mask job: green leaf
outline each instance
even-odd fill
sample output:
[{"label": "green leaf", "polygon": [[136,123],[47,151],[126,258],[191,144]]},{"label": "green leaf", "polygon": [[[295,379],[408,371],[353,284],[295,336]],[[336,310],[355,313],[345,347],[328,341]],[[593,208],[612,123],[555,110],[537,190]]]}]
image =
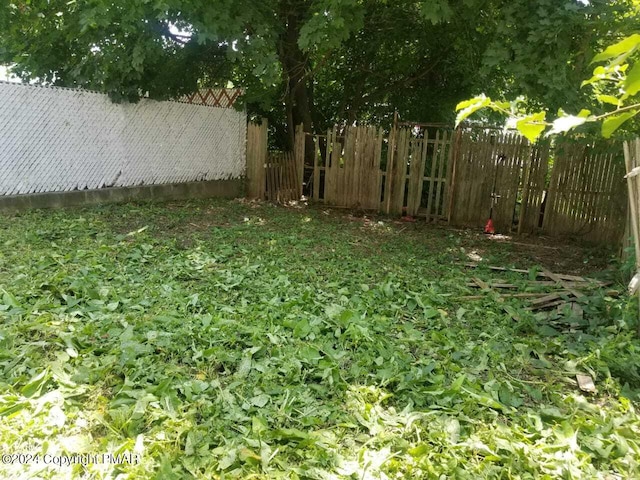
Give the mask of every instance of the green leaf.
[{"label": "green leaf", "polygon": [[630,72],[628,73],[624,83],[624,88],[628,95],[632,96],[637,94],[640,90],[640,62],[637,62],[632,68]]},{"label": "green leaf", "polygon": [[512,106],[510,102],[506,101],[497,101],[492,103],[494,104],[493,105],[498,108],[505,110],[509,110],[511,107]]},{"label": "green leaf", "polygon": [[450,390],[454,392],[456,392],[460,390],[463,384],[466,379],[466,374],[460,374],[456,379],[451,385]]},{"label": "green leaf", "polygon": [[[257,417],[253,416],[252,419],[252,425],[251,430],[255,435],[259,435],[268,430],[268,424],[264,418]],[[258,406],[264,406],[269,401],[269,397],[265,395],[262,395],[266,397],[266,401],[262,404],[262,400],[258,401],[263,405]],[[256,399],[259,397],[255,397]],[[256,403],[253,404],[256,405]],[[263,396],[258,396],[261,397]]]},{"label": "green leaf", "polygon": [[610,95],[598,94],[600,95],[596,95],[596,98],[599,102],[609,104],[618,107],[620,103],[619,99],[611,95]]},{"label": "green leaf", "polygon": [[301,337],[299,338],[305,337],[310,333],[311,329],[311,327],[306,319],[301,319],[301,320],[297,322],[293,330],[293,332],[296,337]]},{"label": "green leaf", "polygon": [[255,396],[250,399],[250,403],[254,406],[261,408],[265,406],[270,400],[270,399],[269,395],[265,394],[261,394],[256,396]]},{"label": "green leaf", "polygon": [[16,308],[22,307],[18,301],[15,296],[5,290],[3,290],[3,295],[2,300],[3,304]]},{"label": "green leaf", "polygon": [[482,108],[489,106],[491,103],[491,99],[487,97],[484,94],[468,100],[458,103],[455,110],[459,112],[456,118],[456,126],[457,126],[472,114]]},{"label": "green leaf", "polygon": [[308,345],[306,345],[299,350],[299,355],[300,359],[308,363],[313,364],[317,364],[322,357],[318,349]]},{"label": "green leaf", "polygon": [[27,407],[29,402],[14,402],[16,403],[11,403],[7,406],[0,406],[0,417],[9,416]]},{"label": "green leaf", "polygon": [[610,68],[602,66],[597,66],[593,72],[592,77],[586,80],[581,83],[581,87],[582,87],[596,83],[603,79],[607,78],[607,74],[611,72]]},{"label": "green leaf", "polygon": [[242,359],[239,365],[236,375],[241,378],[248,376],[251,370],[252,363],[252,359],[250,355],[245,354]]},{"label": "green leaf", "polygon": [[219,461],[218,465],[221,470],[225,470],[234,464],[236,460],[237,456],[237,449],[226,449],[225,454]]},{"label": "green leaf", "polygon": [[454,14],[447,0],[432,0],[429,2],[418,2],[420,15],[434,25],[449,19]]},{"label": "green leaf", "polygon": [[547,125],[544,121],[546,117],[546,112],[538,112],[538,113],[530,115],[521,119],[516,122],[516,126],[517,130],[531,142],[534,143],[544,131]]},{"label": "green leaf", "polygon": [[35,395],[40,393],[43,387],[48,381],[50,376],[49,371],[46,369],[34,377],[22,388],[21,392],[25,397],[29,398]]},{"label": "green leaf", "polygon": [[566,132],[583,124],[589,121],[589,117],[581,116],[566,115],[554,120],[552,128],[547,134],[550,135]]},{"label": "green leaf", "polygon": [[640,44],[640,34],[634,34],[625,38],[619,42],[610,46],[593,58],[591,63],[595,63],[615,58],[614,64],[620,64],[632,53],[637,49]]},{"label": "green leaf", "polygon": [[413,458],[419,458],[424,456],[430,452],[432,450],[431,447],[423,443],[422,443],[417,446],[409,449],[408,452]]},{"label": "green leaf", "polygon": [[540,335],[546,337],[550,337],[559,335],[559,333],[556,329],[549,325],[542,325],[538,327],[537,326],[536,330]]},{"label": "green leaf", "polygon": [[633,117],[640,112],[640,108],[639,110],[631,111],[623,113],[618,115],[610,116],[604,119],[602,126],[602,136],[606,138],[610,138],[613,133],[625,122]]}]

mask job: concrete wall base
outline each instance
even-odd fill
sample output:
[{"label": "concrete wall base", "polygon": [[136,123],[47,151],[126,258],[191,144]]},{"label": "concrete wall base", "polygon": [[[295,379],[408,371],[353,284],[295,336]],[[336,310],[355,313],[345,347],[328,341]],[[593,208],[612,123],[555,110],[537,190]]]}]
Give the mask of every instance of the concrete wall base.
[{"label": "concrete wall base", "polygon": [[73,206],[84,206],[111,203],[118,203],[136,201],[152,201],[183,200],[203,198],[236,198],[244,195],[244,179],[234,179],[230,180],[221,180],[192,182],[176,184],[148,185],[129,187],[114,187],[92,190],[85,190],[4,196],[0,196],[0,212],[12,212],[43,208],[61,208]]}]

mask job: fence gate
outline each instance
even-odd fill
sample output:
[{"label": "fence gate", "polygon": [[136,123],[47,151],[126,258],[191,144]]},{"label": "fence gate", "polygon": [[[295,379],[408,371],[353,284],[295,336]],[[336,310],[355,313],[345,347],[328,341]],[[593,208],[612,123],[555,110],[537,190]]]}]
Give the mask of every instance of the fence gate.
[{"label": "fence gate", "polygon": [[301,199],[298,191],[296,166],[293,152],[283,152],[276,151],[267,153],[266,173],[266,200],[278,203],[293,201]]},{"label": "fence gate", "polygon": [[302,172],[304,157],[304,143],[300,144],[299,139],[305,140],[300,126],[296,136],[296,144],[293,151],[268,151],[268,127],[265,120],[261,124],[249,123],[247,131],[247,191],[248,197],[280,203],[301,199],[302,193]]},{"label": "fence gate", "polygon": [[531,149],[525,139],[515,133],[490,130],[469,130],[462,133],[459,145],[456,150],[456,164],[453,180],[453,198],[451,204],[450,220],[452,224],[481,228],[489,217],[493,198],[493,220],[496,230],[502,232],[510,232],[513,226],[522,168]]}]

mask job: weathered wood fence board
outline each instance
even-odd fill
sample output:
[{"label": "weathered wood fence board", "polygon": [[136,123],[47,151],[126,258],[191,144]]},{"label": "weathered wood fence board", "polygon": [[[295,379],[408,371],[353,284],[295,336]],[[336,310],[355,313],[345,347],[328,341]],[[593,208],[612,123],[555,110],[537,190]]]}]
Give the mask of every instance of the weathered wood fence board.
[{"label": "weathered wood fence board", "polygon": [[266,189],[266,175],[265,166],[267,159],[268,133],[268,126],[266,121],[260,124],[249,123],[247,129],[247,194],[249,198],[260,199],[264,198]]},{"label": "weathered wood fence board", "polygon": [[304,126],[301,124],[297,126],[295,135],[294,152],[295,166],[297,177],[297,198],[300,199],[303,194],[304,171],[305,155],[305,142],[306,138],[304,134]]},{"label": "weathered wood fence board", "polygon": [[424,182],[423,179],[425,170],[428,142],[428,133],[425,133],[424,139],[416,139],[411,142],[411,154],[409,164],[409,173],[406,214],[410,216],[414,216],[418,214],[422,201],[422,195]]},{"label": "weathered wood fence board", "polygon": [[408,163],[408,157],[410,149],[410,135],[408,129],[399,129],[397,133],[395,144],[395,153],[392,148],[389,153],[390,159],[387,166],[385,181],[389,186],[388,192],[389,198],[385,200],[387,207],[386,213],[394,215],[401,215],[403,209]]},{"label": "weathered wood fence board", "polygon": [[549,160],[550,142],[542,142],[532,149],[524,168],[524,176],[521,184],[522,192],[522,198],[519,215],[518,229],[518,233],[528,233],[535,232],[539,228],[541,223],[542,207],[545,191]]}]

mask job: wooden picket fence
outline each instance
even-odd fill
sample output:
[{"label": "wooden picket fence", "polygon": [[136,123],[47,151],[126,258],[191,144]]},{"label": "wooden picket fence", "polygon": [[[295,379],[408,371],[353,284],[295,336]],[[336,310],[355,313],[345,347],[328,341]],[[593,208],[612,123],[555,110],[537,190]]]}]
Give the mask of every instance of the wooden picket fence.
[{"label": "wooden picket fence", "polygon": [[548,140],[532,145],[516,133],[492,129],[457,129],[438,127],[423,128],[409,127],[396,128],[387,134],[380,127],[368,126],[333,127],[323,135],[312,135],[304,132],[301,125],[296,129],[294,152],[268,152],[266,146],[266,125],[249,125],[247,151],[248,192],[252,197],[281,202],[299,199],[303,193],[315,202],[333,206],[421,218],[429,222],[445,222],[452,225],[482,228],[490,215],[499,233],[534,233],[550,235],[571,235],[595,242],[620,242],[625,228],[627,194],[624,185],[624,164],[621,145],[609,142],[594,143],[583,140],[560,139],[551,144]]},{"label": "wooden picket fence", "polygon": [[542,231],[556,235],[573,235],[596,242],[605,242],[611,238],[620,238],[624,231],[626,219],[627,199],[625,184],[625,167],[621,145],[617,143],[605,142],[596,145],[564,139],[558,143],[555,149],[554,163],[548,188]]},{"label": "wooden picket fence", "polygon": [[380,205],[380,192],[382,177],[380,166],[381,151],[384,135],[381,129],[362,127],[348,127],[343,135],[338,135],[337,128],[328,131],[326,136],[314,135],[313,140],[314,149],[312,173],[312,198],[317,201],[321,200],[328,205],[339,206],[377,210]]},{"label": "wooden picket fence", "polygon": [[305,166],[310,172],[310,198],[328,205],[423,217],[430,221],[446,219],[448,187],[447,179],[451,169],[451,147],[453,135],[452,130],[438,130],[430,135],[426,130],[420,137],[413,136],[410,129],[404,128],[393,131],[388,138],[381,128],[367,126],[347,127],[339,133],[337,128],[328,131],[326,135],[313,135],[313,164]]},{"label": "wooden picket fence", "polygon": [[454,196],[450,212],[450,224],[481,227],[491,212],[492,196],[495,200],[492,215],[496,230],[503,233],[534,233],[555,236],[561,235],[572,236],[594,242],[619,242],[624,232],[627,196],[624,187],[624,165],[621,145],[616,142],[591,142],[561,137],[552,144],[546,140],[532,146],[522,137],[512,132],[480,131],[468,131],[464,133],[456,157]]},{"label": "wooden picket fence", "polygon": [[[519,191],[521,172],[531,151],[527,140],[513,132],[504,132],[490,129],[480,130],[467,130],[461,131],[459,147],[456,152],[455,176],[452,180],[453,195],[449,213],[450,224],[481,228],[491,215],[497,231],[505,233],[512,231],[515,209]],[[492,212],[492,194],[494,199]]]}]

